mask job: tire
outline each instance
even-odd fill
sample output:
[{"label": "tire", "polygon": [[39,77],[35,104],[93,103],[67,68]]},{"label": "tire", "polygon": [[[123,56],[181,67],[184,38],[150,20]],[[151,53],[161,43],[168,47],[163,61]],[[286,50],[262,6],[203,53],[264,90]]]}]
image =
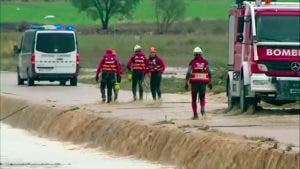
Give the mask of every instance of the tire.
[{"label": "tire", "polygon": [[262,110],[262,107],[260,106],[258,106],[259,100],[258,98],[254,97],[255,98],[251,98],[248,102],[248,109],[252,110],[251,111],[250,113],[254,114],[255,113],[260,110]]},{"label": "tire", "polygon": [[228,111],[232,110],[236,105],[238,105],[239,100],[238,99],[237,97],[233,97],[231,94],[231,88],[229,82],[227,82],[227,99],[228,107]]},{"label": "tire", "polygon": [[243,79],[240,79],[240,109],[241,113],[243,113],[247,111],[248,107],[248,102],[245,96],[245,86],[243,82]]},{"label": "tire", "polygon": [[70,85],[73,86],[77,86],[77,80],[78,82],[77,77],[73,77],[70,81]]},{"label": "tire", "polygon": [[19,71],[19,69],[17,69],[17,81],[18,85],[24,85],[24,79],[21,79]]},{"label": "tire", "polygon": [[27,86],[34,86],[34,79],[30,77],[29,73],[27,71]]},{"label": "tire", "polygon": [[66,84],[66,81],[62,80],[61,82],[60,80],[60,85],[63,86],[67,85]]}]

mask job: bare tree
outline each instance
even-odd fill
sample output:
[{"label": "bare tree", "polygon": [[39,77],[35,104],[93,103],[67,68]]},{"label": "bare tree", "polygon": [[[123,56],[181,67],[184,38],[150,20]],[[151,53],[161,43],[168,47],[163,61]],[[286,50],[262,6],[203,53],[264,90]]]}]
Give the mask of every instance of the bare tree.
[{"label": "bare tree", "polygon": [[155,15],[157,24],[157,28],[159,33],[163,33],[168,32],[168,31],[170,27],[175,21],[180,19],[184,17],[185,12],[186,8],[186,2],[185,4],[184,0],[153,0],[155,8]]},{"label": "bare tree", "polygon": [[136,5],[137,5],[140,0],[71,0],[72,4],[76,7],[81,11],[85,11],[91,18],[95,20],[99,19],[101,20],[102,28],[104,29],[108,29],[108,25],[110,20],[112,16],[119,15],[117,14],[124,16],[130,16],[132,11]]}]

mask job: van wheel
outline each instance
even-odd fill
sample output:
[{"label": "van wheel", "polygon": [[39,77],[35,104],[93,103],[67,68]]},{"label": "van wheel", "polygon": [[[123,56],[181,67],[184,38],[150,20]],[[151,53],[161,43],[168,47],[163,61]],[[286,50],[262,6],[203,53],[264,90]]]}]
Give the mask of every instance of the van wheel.
[{"label": "van wheel", "polygon": [[70,81],[70,85],[73,86],[77,86],[77,77],[73,77]]},{"label": "van wheel", "polygon": [[60,85],[63,86],[67,85],[66,84],[66,81],[60,81]]},{"label": "van wheel", "polygon": [[18,85],[24,85],[24,81],[25,80],[21,79],[19,71],[19,68],[17,71],[17,81]]},{"label": "van wheel", "polygon": [[241,113],[243,113],[247,111],[248,107],[248,102],[245,95],[245,88],[246,88],[243,83],[243,81],[241,78],[240,83],[240,109]]},{"label": "van wheel", "polygon": [[27,71],[27,86],[34,86],[34,79],[30,77],[29,73]]}]

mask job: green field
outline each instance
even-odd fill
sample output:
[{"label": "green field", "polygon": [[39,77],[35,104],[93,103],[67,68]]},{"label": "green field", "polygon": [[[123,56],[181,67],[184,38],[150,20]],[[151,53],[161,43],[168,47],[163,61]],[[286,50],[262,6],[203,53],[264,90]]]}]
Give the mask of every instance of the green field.
[{"label": "green field", "polygon": [[[1,2],[0,10],[1,14],[0,22],[21,22],[23,21],[39,23],[58,23],[80,25],[95,25],[100,24],[100,21],[94,21],[87,17],[85,13],[79,13],[77,9],[73,7],[70,3],[63,0],[57,0],[52,2],[37,1],[25,2]],[[185,19],[189,20],[193,18],[210,19],[223,19],[223,20],[227,18],[228,11],[234,4],[236,0],[186,0],[187,4],[187,7]],[[129,22],[151,22],[155,21],[154,12],[154,8],[151,0],[142,0],[140,4],[136,8],[133,12],[133,16],[130,20],[126,20],[120,21],[118,16],[112,18],[112,23]],[[56,19],[46,20],[43,18],[48,15],[54,15]],[[283,1],[288,1],[299,2],[299,0],[280,0]]]},{"label": "green field", "polygon": [[[60,1],[48,2],[40,1],[42,2],[1,2],[1,22],[18,22],[25,21],[29,22],[46,23],[66,23],[78,25],[89,25],[91,24],[95,25],[101,23],[98,21],[94,21],[89,18],[83,13],[79,13],[77,9],[73,7],[70,3],[64,1]],[[195,17],[207,19],[226,19],[228,9],[234,4],[234,0],[187,0],[187,6],[186,19],[196,18]],[[123,22],[141,22],[139,21],[153,22],[155,17],[154,16],[154,12],[153,5],[150,0],[143,0],[137,7],[133,13],[132,19]],[[56,19],[50,20],[45,20],[44,17],[48,15],[54,15]],[[112,20],[113,23],[119,22],[118,17],[114,17]]]}]

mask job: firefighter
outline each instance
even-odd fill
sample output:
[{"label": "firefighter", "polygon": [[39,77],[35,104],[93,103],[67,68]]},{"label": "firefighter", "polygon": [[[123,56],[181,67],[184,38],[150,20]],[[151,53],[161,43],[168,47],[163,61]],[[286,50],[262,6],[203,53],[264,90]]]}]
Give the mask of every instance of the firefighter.
[{"label": "firefighter", "polygon": [[[101,72],[101,76],[100,89],[102,98],[102,102],[106,103],[104,102],[110,103],[112,100],[112,92],[115,82],[121,81],[121,68],[117,60],[114,56],[112,52],[112,49],[107,49],[103,57],[100,61],[98,66],[95,79],[96,79],[97,83],[99,79],[99,75]],[[107,86],[107,99],[106,96],[105,89]],[[117,79],[116,77],[117,75]]]},{"label": "firefighter", "polygon": [[147,58],[146,58],[141,46],[137,45],[135,45],[134,49],[134,53],[130,58],[127,65],[127,69],[132,72],[132,88],[133,98],[135,102],[137,99],[136,94],[136,90],[138,84],[139,87],[139,99],[142,100],[143,100],[143,85],[144,77],[146,73],[147,63],[148,62]]},{"label": "firefighter", "polygon": [[154,100],[156,100],[158,98],[160,101],[161,97],[161,93],[160,86],[162,77],[162,73],[165,71],[165,67],[166,67],[164,62],[161,58],[161,57],[157,55],[157,49],[153,47],[150,48],[150,53],[148,65],[148,69],[147,69],[150,73],[150,86],[153,99]]},{"label": "firefighter", "polygon": [[186,83],[185,88],[187,91],[189,86],[188,83],[190,83],[191,89],[192,102],[193,116],[194,114],[193,119],[198,119],[197,106],[197,98],[199,97],[200,99],[201,113],[203,117],[205,114],[205,99],[206,85],[208,84],[209,89],[212,89],[211,78],[211,73],[207,60],[204,59],[202,55],[202,49],[199,47],[195,47],[193,51],[194,57],[194,58],[189,64],[188,70],[186,76]]},{"label": "firefighter", "polygon": [[121,78],[122,73],[123,75],[122,66],[118,58],[117,53],[115,49],[112,49],[112,54],[115,58],[117,62],[119,69],[119,77],[118,74],[116,74],[117,78],[117,80],[115,84],[114,85],[113,91],[114,93],[114,101],[117,101],[118,97],[118,93],[120,88]]}]

